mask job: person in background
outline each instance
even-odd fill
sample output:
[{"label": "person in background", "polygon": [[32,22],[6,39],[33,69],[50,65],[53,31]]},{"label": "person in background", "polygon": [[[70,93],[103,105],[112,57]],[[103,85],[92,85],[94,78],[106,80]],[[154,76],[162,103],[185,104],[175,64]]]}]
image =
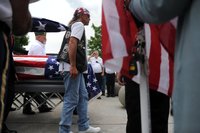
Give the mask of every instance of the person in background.
[{"label": "person in background", "polygon": [[115,72],[112,70],[108,68],[105,68],[106,81],[107,93],[107,97],[115,97]]},{"label": "person in background", "polygon": [[199,24],[200,20],[200,16],[198,13],[200,10],[200,0],[195,0],[191,1],[191,0],[156,0],[152,1],[148,0],[130,0],[129,8],[133,14],[139,21],[149,23],[162,23],[170,20],[176,17],[178,17],[177,33],[176,38],[175,56],[174,63],[175,61],[174,72],[174,89],[172,98],[173,102],[174,126],[174,133],[195,133],[200,132],[200,125],[199,127],[200,119],[200,113],[198,112],[200,109],[199,99],[200,93],[199,84],[200,86],[199,78],[200,80],[200,61],[199,63],[200,56],[199,51],[200,47],[199,43],[200,39],[200,28]]},{"label": "person in background", "polygon": [[[103,87],[102,89],[103,79],[104,73],[104,69],[103,62],[101,57],[99,57],[99,53],[96,49],[88,58],[88,60],[91,64],[96,77],[98,83],[101,91],[102,91],[102,95],[105,96],[105,91]],[[98,98],[101,99],[101,97]]]},{"label": "person in background", "polygon": [[[28,55],[46,55],[45,47],[46,43],[46,33],[44,32],[35,32],[35,39],[37,39],[33,42],[31,42],[31,44],[30,48],[28,52]],[[38,103],[39,104],[43,103],[44,101],[40,94],[41,93],[36,93],[30,92],[32,93],[28,92],[30,93],[25,93],[24,103],[26,103],[29,96],[35,97],[34,98]],[[32,110],[31,106],[31,103],[30,102],[26,104],[23,109],[23,114],[26,114],[31,115],[36,113]],[[43,104],[39,107],[38,108],[40,113],[47,112],[51,111],[52,109],[52,108],[47,106],[45,102],[44,104]]]},{"label": "person in background", "polygon": [[13,100],[14,91],[13,89],[15,88],[11,88],[10,84],[13,85],[14,81],[13,77],[15,77],[15,75],[13,63],[12,50],[11,50],[13,43],[12,34],[19,36],[24,35],[30,30],[32,23],[31,15],[29,11],[29,1],[25,0],[1,0],[0,5],[0,93],[1,97],[0,102],[0,129],[1,133],[17,133],[17,131],[8,129],[6,125],[6,120],[10,110]]},{"label": "person in background", "polygon": [[[80,7],[82,8],[77,8],[74,13],[72,19],[69,23],[69,27],[71,28],[71,32],[70,34],[66,34],[66,44],[64,44],[68,46],[67,50],[67,54],[65,50],[64,52],[69,56],[65,55],[66,59],[60,60],[59,70],[63,76],[64,83],[65,89],[63,107],[61,115],[61,120],[59,124],[59,133],[71,133],[72,117],[74,109],[77,108],[77,113],[79,118],[78,123],[78,127],[79,133],[96,133],[100,132],[101,129],[98,127],[93,127],[89,125],[88,111],[88,93],[85,84],[84,79],[83,72],[87,70],[86,46],[85,30],[84,26],[89,24],[90,19],[90,15],[88,10],[84,8]],[[61,46],[61,51],[63,51],[62,48]],[[59,54],[57,55],[60,55],[60,51]],[[76,57],[79,56],[79,58]]]},{"label": "person in background", "polygon": [[46,47],[45,49],[46,41],[46,32],[36,32],[34,33],[35,35],[35,40],[34,42],[30,42],[30,47],[28,53],[28,55],[46,55]]}]

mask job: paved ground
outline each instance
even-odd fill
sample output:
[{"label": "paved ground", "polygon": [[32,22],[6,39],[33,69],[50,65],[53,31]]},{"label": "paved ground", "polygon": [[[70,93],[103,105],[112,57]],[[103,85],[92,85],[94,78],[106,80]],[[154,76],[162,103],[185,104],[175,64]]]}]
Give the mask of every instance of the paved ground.
[{"label": "paved ground", "polygon": [[[122,105],[119,101],[118,97],[110,98],[108,98],[104,96],[103,95],[101,100],[96,99],[89,103],[89,112],[90,122],[92,126],[97,126],[101,127],[102,131],[101,133],[125,133],[126,119],[126,112]],[[10,129],[15,129],[20,133],[57,133],[58,131],[58,124],[60,120],[60,114],[62,106],[62,103],[51,112],[47,113],[38,113],[34,115],[26,115],[22,114],[22,110],[15,111],[10,113],[8,120],[8,125]],[[76,122],[77,118],[75,115],[72,128],[72,131],[76,133],[77,131]],[[173,125],[173,121],[171,116],[170,115],[169,124],[169,133],[172,133]]]}]

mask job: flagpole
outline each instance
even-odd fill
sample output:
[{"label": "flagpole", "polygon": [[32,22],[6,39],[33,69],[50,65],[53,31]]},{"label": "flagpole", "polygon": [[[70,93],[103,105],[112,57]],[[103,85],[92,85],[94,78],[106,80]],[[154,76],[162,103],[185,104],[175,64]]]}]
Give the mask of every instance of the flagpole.
[{"label": "flagpole", "polygon": [[142,133],[151,133],[151,124],[150,109],[150,105],[149,90],[148,73],[148,63],[147,52],[146,48],[144,28],[139,32],[138,31],[138,36],[137,40],[139,41],[140,45],[139,52],[141,57],[139,61],[140,63],[140,97],[141,119],[141,123]]},{"label": "flagpole", "polygon": [[141,64],[141,68],[140,85],[140,97],[141,113],[141,121],[142,129],[142,133],[151,133],[151,126],[150,109],[150,104],[149,100],[150,102],[149,93],[149,89],[147,76],[145,72],[146,70],[145,71],[146,67],[145,64]]}]

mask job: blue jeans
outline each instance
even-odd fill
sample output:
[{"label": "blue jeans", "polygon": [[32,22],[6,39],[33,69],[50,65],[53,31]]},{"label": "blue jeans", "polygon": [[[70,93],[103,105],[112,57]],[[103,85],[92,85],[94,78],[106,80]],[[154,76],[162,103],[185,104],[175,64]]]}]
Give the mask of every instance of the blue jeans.
[{"label": "blue jeans", "polygon": [[69,72],[64,72],[63,77],[65,89],[64,98],[63,107],[61,115],[61,120],[59,124],[59,133],[69,133],[72,122],[72,118],[74,109],[77,107],[77,112],[79,117],[78,121],[78,125],[79,131],[83,131],[88,129],[89,127],[89,119],[87,114],[88,102],[88,93],[85,86],[84,78],[82,73],[79,73],[77,77],[72,79]]}]

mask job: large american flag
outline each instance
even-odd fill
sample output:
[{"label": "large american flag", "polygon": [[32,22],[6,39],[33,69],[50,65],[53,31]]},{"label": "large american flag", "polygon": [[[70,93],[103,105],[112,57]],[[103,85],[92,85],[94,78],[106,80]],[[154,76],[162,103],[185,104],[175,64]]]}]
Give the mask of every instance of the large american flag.
[{"label": "large american flag", "polygon": [[[129,63],[131,60],[131,53],[132,48],[135,43],[135,37],[138,31],[135,23],[131,13],[124,8],[124,0],[103,0],[102,21],[102,42],[103,58],[105,66],[123,74],[124,75],[130,78],[135,82],[140,83],[140,69],[138,75],[134,76],[129,74]],[[149,60],[149,87],[158,91],[167,95],[171,96],[173,85],[173,72],[174,58],[175,36],[176,31],[174,23],[168,22],[160,25],[152,25],[146,24],[144,25],[145,31],[145,36],[147,51],[147,56]]]}]

